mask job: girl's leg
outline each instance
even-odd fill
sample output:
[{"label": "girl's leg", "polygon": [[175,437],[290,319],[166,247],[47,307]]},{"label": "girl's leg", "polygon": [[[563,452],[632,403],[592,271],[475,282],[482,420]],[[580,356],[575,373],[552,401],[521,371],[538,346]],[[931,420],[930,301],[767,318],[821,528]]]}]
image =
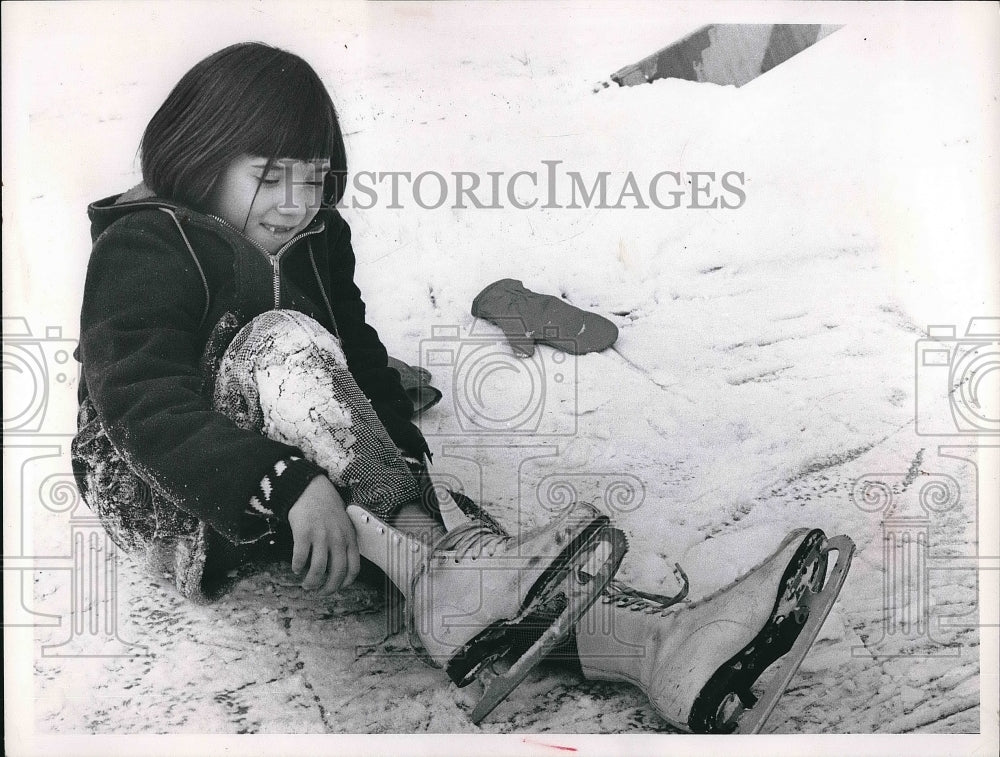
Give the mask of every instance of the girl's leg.
[{"label": "girl's leg", "polygon": [[214,392],[215,407],[240,425],[300,449],[306,457],[323,468],[349,504],[359,505],[383,519],[398,520],[400,529],[433,539],[437,524],[421,503],[421,492],[416,480],[350,372],[340,342],[316,321],[295,310],[275,310],[258,315],[236,335],[221,361]]}]

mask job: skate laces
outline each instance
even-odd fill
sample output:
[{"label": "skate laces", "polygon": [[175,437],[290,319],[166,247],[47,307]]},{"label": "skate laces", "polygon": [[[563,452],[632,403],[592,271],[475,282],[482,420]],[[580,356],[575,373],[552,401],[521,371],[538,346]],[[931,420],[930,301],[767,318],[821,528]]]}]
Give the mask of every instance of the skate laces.
[{"label": "skate laces", "polygon": [[640,611],[650,614],[660,613],[665,616],[671,607],[683,601],[687,596],[689,589],[689,580],[680,565],[675,563],[674,574],[678,581],[682,585],[680,590],[674,595],[662,595],[641,591],[616,580],[610,580],[602,595],[602,601],[607,604],[614,603],[619,607],[634,611]]},{"label": "skate laces", "polygon": [[455,551],[454,562],[460,562],[470,555],[473,560],[484,555],[491,557],[512,537],[496,532],[481,522],[474,521],[457,528],[447,534],[433,546],[431,554],[440,557],[439,550],[451,550]]}]

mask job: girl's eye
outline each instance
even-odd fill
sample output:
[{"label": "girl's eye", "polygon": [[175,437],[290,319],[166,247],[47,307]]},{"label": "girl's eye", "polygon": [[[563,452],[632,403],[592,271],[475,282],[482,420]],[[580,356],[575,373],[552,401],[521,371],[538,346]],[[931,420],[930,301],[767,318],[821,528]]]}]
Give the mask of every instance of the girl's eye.
[{"label": "girl's eye", "polygon": [[275,178],[266,177],[262,177],[259,182],[263,185],[270,186],[276,185],[279,183],[279,179]]}]

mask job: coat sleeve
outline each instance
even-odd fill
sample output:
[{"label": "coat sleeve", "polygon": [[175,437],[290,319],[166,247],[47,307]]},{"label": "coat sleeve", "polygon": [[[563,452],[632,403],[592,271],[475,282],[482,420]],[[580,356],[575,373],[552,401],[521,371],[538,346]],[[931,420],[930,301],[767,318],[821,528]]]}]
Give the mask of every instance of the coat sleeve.
[{"label": "coat sleeve", "polygon": [[263,523],[250,504],[264,477],[280,463],[302,454],[296,449],[239,427],[212,407],[204,393],[199,367],[202,348],[202,320],[206,311],[206,288],[194,261],[165,216],[152,211],[130,215],[113,225],[96,242],[88,267],[81,318],[80,356],[88,392],[109,439],[131,469],[159,495],[183,511],[200,518],[231,542],[251,542],[272,531],[278,520],[287,516],[288,502],[274,507]]},{"label": "coat sleeve", "polygon": [[366,320],[366,307],[355,281],[356,258],[352,246],[349,226],[338,215],[339,224],[330,253],[331,306],[350,370],[359,386],[369,399],[390,436],[399,448],[417,458],[430,453],[421,431],[411,422],[414,411],[412,402],[402,387],[399,373],[388,365],[388,354],[377,332]]}]

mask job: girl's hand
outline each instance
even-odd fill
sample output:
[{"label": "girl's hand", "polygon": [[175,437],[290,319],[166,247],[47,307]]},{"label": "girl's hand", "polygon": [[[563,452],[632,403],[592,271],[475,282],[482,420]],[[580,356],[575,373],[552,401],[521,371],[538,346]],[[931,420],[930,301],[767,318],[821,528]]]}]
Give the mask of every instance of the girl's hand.
[{"label": "girl's hand", "polygon": [[317,476],[308,486],[289,511],[288,518],[294,540],[292,567],[295,573],[301,572],[308,562],[309,570],[301,586],[307,589],[321,588],[321,595],[330,594],[352,583],[360,569],[360,557],[354,528],[347,514],[344,501],[326,476]]}]

